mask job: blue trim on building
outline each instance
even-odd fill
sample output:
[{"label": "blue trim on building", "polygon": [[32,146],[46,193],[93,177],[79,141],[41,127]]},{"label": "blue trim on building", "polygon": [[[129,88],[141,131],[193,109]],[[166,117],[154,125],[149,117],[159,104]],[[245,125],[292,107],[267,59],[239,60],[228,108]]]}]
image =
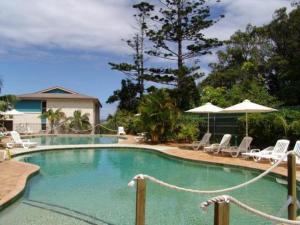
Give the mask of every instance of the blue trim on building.
[{"label": "blue trim on building", "polygon": [[57,88],[47,91],[43,92],[44,93],[59,94],[71,94],[71,93],[61,89]]},{"label": "blue trim on building", "polygon": [[15,109],[21,112],[30,112],[41,113],[42,109],[41,108],[41,101],[39,100],[20,100],[22,101],[18,101],[15,107]]}]

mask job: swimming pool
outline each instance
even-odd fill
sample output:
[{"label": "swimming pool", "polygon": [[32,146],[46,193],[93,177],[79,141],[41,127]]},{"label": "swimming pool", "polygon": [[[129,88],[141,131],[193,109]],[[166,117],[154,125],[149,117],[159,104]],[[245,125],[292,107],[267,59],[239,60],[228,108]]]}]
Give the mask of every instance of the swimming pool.
[{"label": "swimming pool", "polygon": [[80,135],[76,136],[61,135],[57,136],[42,136],[34,137],[30,138],[31,141],[36,142],[40,145],[69,145],[88,144],[107,144],[118,143],[118,137],[109,136],[91,135]]},{"label": "swimming pool", "polygon": [[[161,154],[146,150],[128,149],[90,149],[86,150],[65,150],[36,153],[26,156],[25,160],[41,167],[40,174],[32,178],[29,182],[24,196],[17,202],[0,213],[0,225],[53,225],[75,225],[97,224],[106,225],[134,225],[135,211],[135,189],[126,186],[134,175],[141,173],[148,174],[176,185],[187,187],[212,190],[236,185],[257,176],[258,172],[239,168],[210,165],[191,162],[167,157]],[[199,204],[211,196],[176,192],[148,182],[147,189],[146,224],[151,225],[186,225],[213,224],[213,207],[206,214],[202,213],[199,208]],[[232,192],[230,194],[253,207],[274,215],[278,213],[286,201],[287,191],[285,186],[275,182],[275,177],[269,176],[243,189]],[[231,224],[242,225],[253,225],[271,224],[232,205],[231,212]],[[280,216],[285,217],[285,212]]]}]

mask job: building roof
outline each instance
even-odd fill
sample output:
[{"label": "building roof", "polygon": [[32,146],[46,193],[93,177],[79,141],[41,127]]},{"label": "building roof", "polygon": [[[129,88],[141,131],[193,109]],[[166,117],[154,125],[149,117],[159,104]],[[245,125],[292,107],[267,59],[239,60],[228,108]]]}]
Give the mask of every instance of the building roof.
[{"label": "building roof", "polygon": [[85,95],[81,94],[78,93],[60,86],[55,86],[33,93],[24,94],[16,96],[21,100],[38,100],[57,99],[68,99],[87,100],[92,100],[97,103],[98,103],[101,108],[102,106],[98,98]]}]

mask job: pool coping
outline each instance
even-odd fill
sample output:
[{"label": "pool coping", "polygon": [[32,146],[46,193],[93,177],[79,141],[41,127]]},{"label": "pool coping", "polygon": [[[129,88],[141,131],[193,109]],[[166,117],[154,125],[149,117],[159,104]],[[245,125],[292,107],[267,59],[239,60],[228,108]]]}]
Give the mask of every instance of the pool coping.
[{"label": "pool coping", "polygon": [[[25,165],[30,169],[27,173],[23,173],[19,178],[15,186],[15,189],[11,190],[8,194],[4,195],[4,197],[0,199],[0,211],[1,211],[12,204],[19,199],[21,195],[23,195],[24,192],[27,184],[27,181],[32,177],[39,173],[40,169],[40,167],[36,165],[22,162],[17,162],[17,161],[13,163],[16,163]],[[30,168],[29,166],[30,164]]]},{"label": "pool coping", "polygon": [[[158,145],[132,144],[124,144],[92,144],[70,145],[60,145],[44,146],[40,146],[35,148],[27,149],[11,149],[10,152],[13,158],[24,155],[34,153],[51,151],[66,150],[94,149],[98,149],[109,148],[107,149],[116,148],[122,148],[141,149],[150,150],[154,152],[160,153],[168,157],[182,160],[213,165],[229,166],[236,168],[243,168],[248,169],[254,171],[264,171],[264,169],[246,166],[236,165],[233,163],[230,164],[226,163],[214,162],[196,159],[193,159],[180,156],[171,153],[170,150],[178,150],[178,148],[174,147]],[[23,175],[16,185],[16,189],[12,190],[9,194],[3,197],[0,201],[0,211],[13,203],[22,196],[26,186],[28,180],[35,175],[39,173],[40,168],[34,164],[26,163],[27,165],[38,167],[30,173]],[[288,175],[274,171],[273,171],[269,174],[278,176],[285,177]],[[300,178],[297,178],[297,182],[300,182]]]}]

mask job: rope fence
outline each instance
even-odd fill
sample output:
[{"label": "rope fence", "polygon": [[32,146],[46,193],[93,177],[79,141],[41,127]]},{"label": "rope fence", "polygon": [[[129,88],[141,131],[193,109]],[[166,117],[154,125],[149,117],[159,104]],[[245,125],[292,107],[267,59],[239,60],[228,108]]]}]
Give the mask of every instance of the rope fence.
[{"label": "rope fence", "polygon": [[116,132],[117,132],[117,130],[111,129],[106,127],[101,124],[97,124],[96,126],[95,124],[95,128],[98,126],[103,128],[109,131]]},{"label": "rope fence", "polygon": [[[15,130],[20,133],[25,134],[46,133],[64,134],[75,133],[89,133],[98,128],[101,128],[110,132],[117,133],[117,130],[106,127],[105,126],[101,124],[97,124],[86,129],[81,129],[73,127],[67,126],[65,121],[52,125],[54,126],[52,128],[49,123],[43,125],[46,127],[42,128],[42,124],[38,123],[15,123],[13,128],[11,130]],[[7,130],[2,130],[5,131]]]},{"label": "rope fence", "polygon": [[223,189],[215,190],[200,190],[181,187],[167,183],[154,177],[148,175],[140,174],[135,176],[128,184],[128,186],[132,187],[135,185],[135,181],[138,179],[146,179],[161,186],[174,190],[182,192],[187,192],[199,194],[219,194],[221,193],[233,191],[239,189],[256,182],[267,175],[275,168],[283,162],[287,156],[291,154],[295,154],[294,151],[290,151],[285,154],[274,164],[268,169],[256,177],[248,181],[235,186]]},{"label": "rope fence", "polygon": [[[117,130],[111,129],[106,127],[101,124],[96,124],[94,127],[94,129],[98,127],[101,127],[105,129],[106,130],[113,132],[117,132]],[[77,132],[91,132],[92,130],[93,129],[83,130],[82,130],[71,128],[72,131]]]},{"label": "rope fence", "polygon": [[202,210],[206,211],[212,204],[225,202],[226,203],[232,203],[247,211],[263,218],[277,223],[281,223],[293,225],[300,225],[300,221],[295,221],[282,218],[278,217],[265,213],[253,208],[238,200],[231,196],[227,195],[223,195],[215,197],[214,197],[204,202],[202,202],[200,206]]},{"label": "rope fence", "polygon": [[154,183],[169,189],[181,192],[186,192],[198,194],[218,194],[233,191],[247,186],[258,181],[271,172],[275,168],[281,164],[284,160],[288,159],[288,199],[281,210],[279,212],[280,215],[283,209],[288,208],[288,219],[278,217],[266,213],[251,207],[229,195],[223,195],[211,198],[200,205],[203,210],[206,210],[211,204],[215,204],[215,225],[229,225],[229,203],[232,203],[247,211],[265,219],[272,221],[274,223],[295,224],[300,225],[300,221],[296,221],[297,211],[297,207],[299,203],[297,199],[296,188],[296,156],[300,156],[294,151],[290,151],[282,155],[282,156],[279,160],[268,169],[252,179],[238,185],[227,188],[215,190],[205,190],[186,188],[167,183],[149,175],[141,174],[136,175],[128,184],[128,186],[132,187],[136,185],[136,225],[145,225],[145,207],[146,185],[146,179]]}]

